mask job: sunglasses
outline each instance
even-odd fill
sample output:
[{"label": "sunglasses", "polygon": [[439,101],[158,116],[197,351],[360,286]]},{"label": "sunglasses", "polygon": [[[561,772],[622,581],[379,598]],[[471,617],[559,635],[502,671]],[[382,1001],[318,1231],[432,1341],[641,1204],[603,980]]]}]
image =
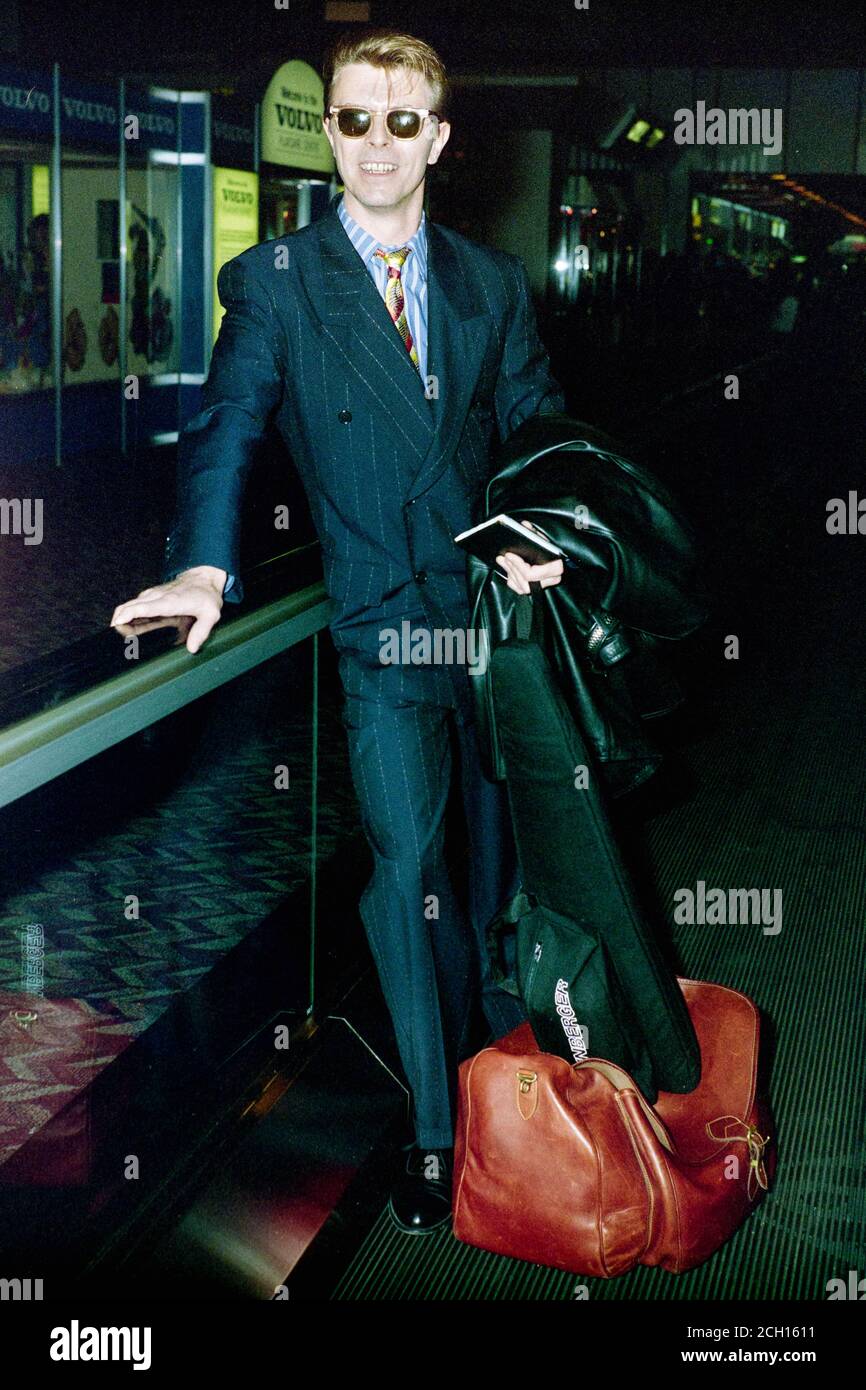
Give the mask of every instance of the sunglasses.
[{"label": "sunglasses", "polygon": [[[399,139],[410,140],[418,137],[428,115],[441,120],[440,113],[426,108],[394,108],[384,113],[386,126],[390,134]],[[344,136],[350,138],[359,138],[367,134],[371,127],[373,114],[368,108],[349,106],[337,106],[333,105],[328,108],[328,115],[336,115],[338,131]]]}]

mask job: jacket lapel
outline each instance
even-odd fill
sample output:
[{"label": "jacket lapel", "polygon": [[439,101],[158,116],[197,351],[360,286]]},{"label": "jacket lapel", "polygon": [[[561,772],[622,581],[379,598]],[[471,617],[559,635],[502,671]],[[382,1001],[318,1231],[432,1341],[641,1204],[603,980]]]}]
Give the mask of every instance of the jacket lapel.
[{"label": "jacket lapel", "polygon": [[492,327],[477,280],[444,233],[428,219],[428,337],[427,376],[434,379],[434,392],[428,400],[424,382],[405,350],[378,289],[346,233],[333,204],[314,225],[319,236],[318,253],[308,264],[309,299],[334,350],[339,354],[347,371],[369,398],[371,407],[405,448],[411,484],[405,496],[417,496],[431,486],[444,470],[459,439]]},{"label": "jacket lapel", "polygon": [[492,327],[477,280],[442,230],[428,219],[428,337],[427,374],[434,389],[430,402],[435,431],[414,475],[409,495],[414,497],[427,490],[443,472],[460,437]]},{"label": "jacket lapel", "polygon": [[376,285],[348,237],[333,204],[316,225],[320,233],[321,279],[313,294],[314,304],[329,339],[358,385],[370,396],[371,404],[408,448],[413,469],[426,455],[434,435],[434,418],[422,379],[402,343]]}]

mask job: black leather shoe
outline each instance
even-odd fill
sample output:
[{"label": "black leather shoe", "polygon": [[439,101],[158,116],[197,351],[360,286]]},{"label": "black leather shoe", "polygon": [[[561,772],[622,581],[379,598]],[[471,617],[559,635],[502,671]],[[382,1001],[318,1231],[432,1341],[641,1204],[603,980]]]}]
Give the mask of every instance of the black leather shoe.
[{"label": "black leather shoe", "polygon": [[404,1173],[398,1178],[392,1190],[389,1203],[389,1214],[399,1230],[409,1234],[426,1234],[445,1226],[451,1219],[451,1177],[453,1161],[453,1149],[424,1150],[412,1144],[409,1148]]}]

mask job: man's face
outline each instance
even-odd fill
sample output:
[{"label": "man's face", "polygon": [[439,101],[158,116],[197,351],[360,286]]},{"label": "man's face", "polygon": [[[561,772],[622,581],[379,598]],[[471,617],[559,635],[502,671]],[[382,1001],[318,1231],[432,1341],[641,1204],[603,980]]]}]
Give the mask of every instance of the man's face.
[{"label": "man's face", "polygon": [[[343,136],[338,129],[336,115],[326,120],[325,127],[345,189],[363,206],[374,210],[398,209],[406,204],[423,183],[428,165],[436,163],[450,133],[449,123],[427,118],[417,138],[409,140],[393,136],[388,130],[382,115],[374,115],[368,133],[357,138]],[[340,69],[332,85],[329,104],[365,107],[376,113],[401,107],[430,108],[435,106],[434,93],[422,77],[403,68],[384,70],[362,63],[347,65]]]}]

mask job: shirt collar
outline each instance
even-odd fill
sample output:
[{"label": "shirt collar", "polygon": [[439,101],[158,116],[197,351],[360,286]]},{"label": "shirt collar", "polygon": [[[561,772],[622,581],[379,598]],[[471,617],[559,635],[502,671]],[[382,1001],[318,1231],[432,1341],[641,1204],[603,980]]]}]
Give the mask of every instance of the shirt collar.
[{"label": "shirt collar", "polygon": [[[368,268],[372,263],[376,251],[383,244],[362,228],[346,209],[344,199],[341,195],[337,204],[337,212],[344,227],[356,250]],[[387,250],[396,249],[403,245],[411,246],[419,277],[426,278],[427,260],[426,214],[423,210],[418,230],[409,241],[382,247]]]}]

